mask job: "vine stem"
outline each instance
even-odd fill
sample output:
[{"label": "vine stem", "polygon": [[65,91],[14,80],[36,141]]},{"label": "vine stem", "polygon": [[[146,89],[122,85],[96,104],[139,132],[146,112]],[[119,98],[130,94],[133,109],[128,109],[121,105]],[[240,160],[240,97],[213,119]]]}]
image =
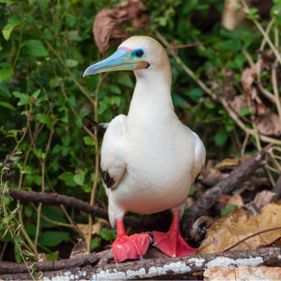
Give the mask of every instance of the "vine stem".
[{"label": "vine stem", "polygon": [[[94,179],[93,184],[91,190],[90,200],[90,204],[92,207],[95,203],[95,201],[96,191],[99,179],[99,167],[100,163],[99,154],[99,147],[97,135],[97,127],[94,128],[95,142],[95,158],[94,175]],[[98,105],[99,93],[101,85],[103,80],[103,76],[100,75],[98,81],[95,92],[95,96],[94,115],[94,119],[97,123],[98,121]],[[93,218],[90,214],[88,217],[88,235],[86,243],[87,247],[87,251],[90,252],[91,247],[92,229],[93,222]]]},{"label": "vine stem", "polygon": [[[41,160],[40,159],[41,167],[41,191],[44,192],[45,192],[46,188],[45,176],[46,166],[46,158],[50,148],[54,133],[54,128],[56,121],[54,121],[54,122],[52,125],[47,143],[45,150],[45,154]],[[41,217],[42,207],[42,203],[39,203],[37,210],[37,220],[34,244],[37,249],[38,242],[41,226]]]},{"label": "vine stem", "polygon": [[[258,29],[263,36],[266,42],[267,42],[274,53],[276,57],[280,64],[281,64],[281,58],[280,54],[278,50],[274,45],[266,31],[265,31],[261,25],[257,20],[253,19],[251,19]],[[245,13],[248,14],[249,12],[249,7],[245,1],[244,0],[240,0],[240,1],[244,8]]]},{"label": "vine stem", "polygon": [[247,236],[244,238],[236,242],[225,249],[224,250],[223,252],[225,252],[229,251],[237,246],[242,243],[258,235],[268,232],[279,230],[281,229],[281,226],[277,227],[276,227],[262,230],[248,236]]}]

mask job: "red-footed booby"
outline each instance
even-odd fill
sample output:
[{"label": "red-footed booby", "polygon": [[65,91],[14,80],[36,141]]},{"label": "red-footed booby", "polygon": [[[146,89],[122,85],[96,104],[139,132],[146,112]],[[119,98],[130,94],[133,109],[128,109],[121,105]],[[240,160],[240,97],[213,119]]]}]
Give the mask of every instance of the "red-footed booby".
[{"label": "red-footed booby", "polygon": [[185,242],[180,232],[180,220],[182,216],[189,188],[205,164],[205,148],[199,136],[180,122],[174,111],[171,95],[171,67],[166,51],[159,42],[149,36],[133,36],[122,43],[114,54],[98,63],[89,66],[85,71],[83,76],[104,72],[120,70],[133,70],[137,80],[127,116],[121,114],[114,118],[109,124],[105,133],[101,149],[101,166],[104,184],[107,192],[109,204],[108,209],[111,226],[116,226],[117,236],[112,246],[114,259],[117,263],[129,259],[138,259],[145,255],[150,243],[150,236],[146,233],[141,233],[128,236],[122,219],[127,211],[142,214],[151,214],[170,209],[173,214],[173,220],[167,233],[153,231],[154,246],[158,248],[168,256],[184,256],[196,251]]}]

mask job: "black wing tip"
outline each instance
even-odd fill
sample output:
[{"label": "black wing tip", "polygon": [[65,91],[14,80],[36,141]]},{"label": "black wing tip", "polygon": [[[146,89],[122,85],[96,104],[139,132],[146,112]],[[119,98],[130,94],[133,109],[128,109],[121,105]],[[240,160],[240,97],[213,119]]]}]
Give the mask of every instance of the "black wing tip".
[{"label": "black wing tip", "polygon": [[103,171],[101,172],[102,178],[103,180],[106,186],[106,187],[110,189],[113,185],[114,187],[115,182],[114,180],[107,171]]}]

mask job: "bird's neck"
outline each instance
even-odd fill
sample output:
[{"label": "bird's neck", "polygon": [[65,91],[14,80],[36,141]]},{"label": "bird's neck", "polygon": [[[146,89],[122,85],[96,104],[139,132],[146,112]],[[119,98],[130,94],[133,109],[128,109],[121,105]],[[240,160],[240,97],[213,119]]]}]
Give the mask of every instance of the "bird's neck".
[{"label": "bird's neck", "polygon": [[166,120],[175,116],[174,109],[171,96],[171,72],[170,65],[166,63],[166,67],[159,69],[151,69],[150,71],[144,70],[141,72],[135,72],[136,77],[137,81],[130,107],[128,115],[128,120],[130,124],[135,126],[136,124],[145,123],[149,120],[152,122],[165,122]]}]

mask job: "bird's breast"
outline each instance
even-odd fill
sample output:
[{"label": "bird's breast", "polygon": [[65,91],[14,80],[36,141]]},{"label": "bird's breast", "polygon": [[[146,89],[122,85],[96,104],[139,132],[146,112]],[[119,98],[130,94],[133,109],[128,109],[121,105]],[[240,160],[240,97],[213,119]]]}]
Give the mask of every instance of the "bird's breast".
[{"label": "bird's breast", "polygon": [[193,160],[193,143],[182,128],[177,126],[165,126],[165,128],[147,128],[134,134],[128,135],[126,156],[127,168],[127,173],[125,179],[116,190],[116,198],[125,209],[129,211],[141,213],[152,213],[171,208],[184,201],[187,195],[189,187],[191,183],[191,171]]}]

